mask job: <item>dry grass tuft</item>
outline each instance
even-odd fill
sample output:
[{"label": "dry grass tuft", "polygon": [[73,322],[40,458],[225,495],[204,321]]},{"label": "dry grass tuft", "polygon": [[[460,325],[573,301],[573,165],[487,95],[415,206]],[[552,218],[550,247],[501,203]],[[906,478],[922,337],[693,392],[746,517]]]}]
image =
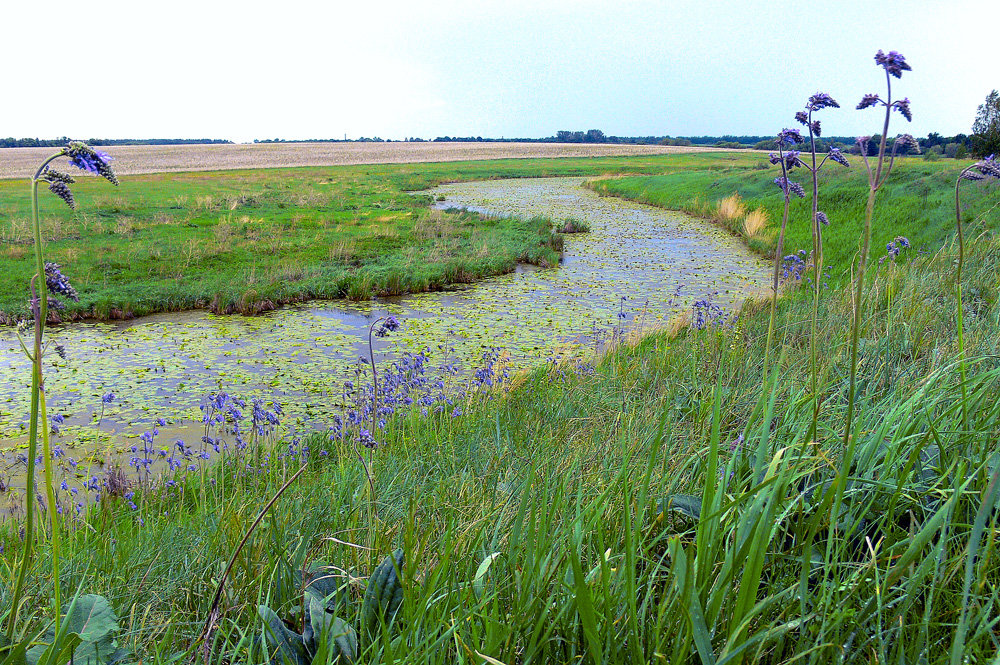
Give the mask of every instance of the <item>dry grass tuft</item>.
[{"label": "dry grass tuft", "polygon": [[748,240],[759,234],[767,225],[769,221],[765,210],[760,207],[749,212],[743,220],[743,233]]},{"label": "dry grass tuft", "polygon": [[745,207],[738,193],[735,193],[719,201],[717,206],[716,217],[719,221],[728,222],[743,216],[746,212]]}]

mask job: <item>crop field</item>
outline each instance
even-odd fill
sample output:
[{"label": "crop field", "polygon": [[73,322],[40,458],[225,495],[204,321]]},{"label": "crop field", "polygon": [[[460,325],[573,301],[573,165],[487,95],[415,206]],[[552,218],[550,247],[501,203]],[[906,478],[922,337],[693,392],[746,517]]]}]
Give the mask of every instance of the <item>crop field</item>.
[{"label": "crop field", "polygon": [[[641,145],[542,143],[385,142],[345,142],[341,143],[296,143],[218,144],[162,146],[114,146],[102,149],[111,154],[116,173],[124,176],[148,173],[366,164],[380,164],[507,159],[584,157],[640,156],[718,151],[714,148]],[[0,178],[30,178],[39,163],[53,152],[54,148],[0,148]]]}]

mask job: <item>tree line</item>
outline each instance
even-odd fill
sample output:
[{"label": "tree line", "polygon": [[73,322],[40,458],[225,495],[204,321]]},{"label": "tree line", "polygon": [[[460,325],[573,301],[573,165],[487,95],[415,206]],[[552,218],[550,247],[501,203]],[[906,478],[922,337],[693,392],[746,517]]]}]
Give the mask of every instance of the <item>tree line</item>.
[{"label": "tree line", "polygon": [[[92,146],[148,145],[176,145],[199,144],[232,144],[231,140],[202,138],[196,139],[113,139],[90,138],[83,141]],[[61,147],[73,140],[65,136],[55,139],[21,138],[7,137],[0,139],[0,148],[31,147]]]}]

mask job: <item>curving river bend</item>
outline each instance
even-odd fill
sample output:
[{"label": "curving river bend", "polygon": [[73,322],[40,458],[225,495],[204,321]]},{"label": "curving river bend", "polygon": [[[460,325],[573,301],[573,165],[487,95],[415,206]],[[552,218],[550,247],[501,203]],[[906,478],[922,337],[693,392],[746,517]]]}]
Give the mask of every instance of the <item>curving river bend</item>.
[{"label": "curving river bend", "polygon": [[[390,312],[402,321],[402,330],[376,342],[376,359],[380,362],[430,346],[430,363],[457,365],[459,376],[468,376],[487,347],[503,348],[513,368],[529,368],[576,347],[595,345],[616,326],[651,327],[713,292],[715,301],[729,308],[766,286],[769,267],[735,238],[705,222],[679,213],[612,198],[603,198],[582,187],[580,177],[486,181],[446,185],[424,193],[446,197],[437,207],[464,207],[500,215],[547,215],[557,219],[574,217],[588,222],[592,233],[567,236],[563,264],[554,269],[525,269],[452,291],[414,295],[365,303],[326,301],[285,308],[254,318],[214,315],[200,311],[151,316],[120,323],[77,323],[48,329],[50,339],[66,346],[68,360],[47,355],[45,367],[49,414],[65,418],[53,444],[75,448],[77,456],[105,454],[109,446],[122,448],[160,417],[167,421],[164,437],[200,436],[201,402],[208,393],[221,389],[233,394],[263,396],[281,402],[295,427],[318,427],[340,410],[344,382],[356,379],[357,360],[366,348],[367,327],[374,318]],[[20,350],[12,328],[0,330],[0,481],[10,476],[17,447],[23,444],[28,418],[29,363]],[[98,428],[102,395],[113,391],[117,398],[105,408]]]}]

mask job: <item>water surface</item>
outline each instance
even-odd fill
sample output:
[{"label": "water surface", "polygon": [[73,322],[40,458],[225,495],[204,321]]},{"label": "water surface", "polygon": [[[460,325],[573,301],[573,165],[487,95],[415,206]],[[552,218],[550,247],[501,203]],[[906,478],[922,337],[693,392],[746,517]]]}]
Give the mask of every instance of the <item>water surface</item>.
[{"label": "water surface", "polygon": [[[367,354],[367,329],[373,319],[391,312],[404,323],[400,331],[375,343],[377,361],[382,365],[404,353],[428,348],[432,363],[455,366],[462,378],[476,368],[485,349],[501,347],[511,370],[534,367],[555,356],[594,346],[611,331],[624,325],[652,327],[708,294],[728,308],[767,285],[769,269],[737,239],[703,221],[678,213],[612,198],[603,198],[582,187],[579,177],[488,181],[446,185],[426,193],[447,197],[437,207],[466,207],[493,214],[548,215],[556,219],[574,217],[589,223],[591,233],[567,236],[563,264],[552,269],[525,269],[454,290],[368,302],[325,301],[284,308],[253,318],[214,315],[203,311],[163,314],[117,323],[75,323],[48,329],[50,341],[65,345],[68,359],[48,353],[45,364],[49,415],[61,414],[65,419],[54,442],[81,458],[98,458],[136,443],[127,439],[150,429],[156,417],[167,420],[160,439],[198,437],[202,400],[216,390],[276,400],[286,408],[286,426],[297,429],[322,427],[344,407],[344,382],[357,380],[358,359]],[[29,364],[18,347],[13,328],[0,330],[0,452],[0,482],[16,473],[15,455],[23,445],[28,419]],[[114,391],[116,399],[101,412],[101,395]]]}]

